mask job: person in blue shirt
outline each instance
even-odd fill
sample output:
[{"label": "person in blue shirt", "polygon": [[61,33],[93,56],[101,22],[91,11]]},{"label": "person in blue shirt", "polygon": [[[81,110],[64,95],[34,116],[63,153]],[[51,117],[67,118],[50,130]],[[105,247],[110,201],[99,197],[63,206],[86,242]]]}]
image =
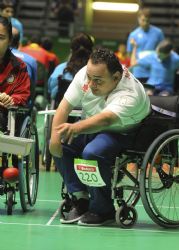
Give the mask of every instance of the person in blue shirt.
[{"label": "person in blue shirt", "polygon": [[78,33],[72,38],[70,47],[71,51],[71,53],[69,57],[69,60],[65,62],[58,65],[53,72],[49,78],[48,83],[48,91],[52,99],[55,99],[56,96],[58,91],[60,91],[60,89],[58,89],[59,76],[61,76],[66,80],[72,81],[72,80],[74,76],[77,72],[80,69],[86,64],[92,51],[93,43],[92,39],[89,35],[82,32]]},{"label": "person in blue shirt", "polygon": [[[133,48],[133,43],[130,41],[134,40],[137,45],[136,56],[137,60],[141,58],[151,51],[154,51],[159,43],[163,40],[164,40],[164,35],[162,30],[155,26],[150,24],[150,10],[146,8],[142,8],[144,9],[140,9],[138,15],[138,19],[139,27],[138,27],[131,32],[128,37],[127,44],[127,52],[131,55]],[[142,83],[146,81],[149,76],[149,73],[144,67],[138,66],[133,69],[133,73],[135,77],[139,79]]]},{"label": "person in blue shirt", "polygon": [[23,61],[24,61],[27,67],[27,70],[32,83],[35,85],[37,81],[37,63],[35,59],[29,55],[25,53],[18,50],[19,45],[20,41],[20,34],[18,30],[14,28],[12,28],[12,35],[13,33],[11,44],[11,50],[14,55],[19,58]]},{"label": "person in blue shirt", "polygon": [[175,52],[173,50],[173,46],[170,40],[166,39],[161,42],[160,42],[155,51],[148,55],[147,55],[141,59],[136,60],[136,52],[137,46],[133,40],[133,50],[131,60],[131,66],[141,65],[143,67],[149,72],[149,77],[146,83],[153,86],[155,88],[152,90],[147,90],[148,95],[160,95],[165,96],[172,95],[174,92],[174,84],[176,72],[179,68],[179,55]]},{"label": "person in blue shirt", "polygon": [[23,25],[18,19],[14,17],[15,7],[14,1],[10,0],[3,0],[0,5],[1,15],[5,17],[10,18],[11,20],[12,27],[14,27],[19,30],[20,34],[20,39],[22,42],[23,36]]}]

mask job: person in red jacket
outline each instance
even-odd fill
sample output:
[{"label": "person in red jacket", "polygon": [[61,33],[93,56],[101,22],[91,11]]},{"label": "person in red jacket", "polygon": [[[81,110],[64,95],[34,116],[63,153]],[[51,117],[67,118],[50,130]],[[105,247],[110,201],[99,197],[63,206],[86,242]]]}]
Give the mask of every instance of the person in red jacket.
[{"label": "person in red jacket", "polygon": [[20,59],[14,56],[11,51],[9,47],[12,36],[12,26],[10,20],[5,17],[0,16],[0,130],[4,130],[7,122],[7,108],[12,105],[24,106],[28,103],[30,95],[30,79],[28,75],[27,68],[24,62]]}]

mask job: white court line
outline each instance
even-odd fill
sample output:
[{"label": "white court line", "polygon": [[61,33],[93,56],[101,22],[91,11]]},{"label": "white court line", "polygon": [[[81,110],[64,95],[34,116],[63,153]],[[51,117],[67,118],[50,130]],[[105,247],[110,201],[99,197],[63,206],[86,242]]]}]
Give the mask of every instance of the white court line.
[{"label": "white court line", "polygon": [[[37,199],[36,202],[47,202],[58,203],[61,201],[59,200],[49,200]],[[3,197],[0,197],[0,200],[4,200],[7,198]],[[19,201],[21,200],[17,198],[16,200]]]},{"label": "white court line", "polygon": [[41,202],[50,202],[59,203],[61,201],[59,200],[45,200],[37,199],[37,203],[38,201]]},{"label": "white court line", "polygon": [[59,209],[57,209],[50,219],[46,224],[48,226],[52,225],[51,224],[57,216],[59,213]]},{"label": "white court line", "polygon": [[11,223],[1,222],[0,220],[0,226],[3,225],[12,225],[17,226],[15,225],[23,226],[27,226],[27,227],[31,226],[50,227],[64,228],[75,227],[75,228],[78,227],[90,230],[90,229],[93,230],[95,228],[97,228],[101,230],[109,230],[113,229],[125,232],[128,231],[132,231],[145,232],[150,233],[148,232],[155,233],[162,233],[173,234],[177,234],[178,236],[178,231],[174,230],[173,231],[164,229],[165,230],[152,230],[143,228],[139,229],[140,228],[123,229],[116,226],[100,227],[92,227],[80,226],[72,224],[66,225],[62,224],[56,225],[38,224],[34,224],[18,223]]}]

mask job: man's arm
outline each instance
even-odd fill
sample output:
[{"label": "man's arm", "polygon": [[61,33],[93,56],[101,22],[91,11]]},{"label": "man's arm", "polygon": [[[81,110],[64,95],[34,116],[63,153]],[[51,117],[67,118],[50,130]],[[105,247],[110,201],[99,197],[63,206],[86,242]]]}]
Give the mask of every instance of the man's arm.
[{"label": "man's arm", "polygon": [[94,133],[107,129],[109,125],[113,124],[117,119],[119,119],[117,115],[110,111],[107,111],[100,113],[86,119],[72,124],[68,123],[64,123],[56,127],[56,128],[58,132],[57,132],[63,140],[63,141],[68,143],[69,144],[72,142],[73,138],[80,134],[90,134]]},{"label": "man's arm", "polygon": [[137,65],[136,53],[137,49],[137,45],[134,39],[133,40],[132,38],[131,43],[133,46],[132,53],[131,54],[130,63],[131,67],[133,67]]},{"label": "man's arm", "polygon": [[58,108],[57,109],[53,119],[52,126],[50,143],[49,147],[51,154],[57,157],[61,157],[62,155],[61,139],[62,139],[60,134],[58,133],[58,129],[57,129],[59,125],[64,123],[67,121],[69,114],[72,110],[73,108],[68,102],[65,98],[63,98]]}]

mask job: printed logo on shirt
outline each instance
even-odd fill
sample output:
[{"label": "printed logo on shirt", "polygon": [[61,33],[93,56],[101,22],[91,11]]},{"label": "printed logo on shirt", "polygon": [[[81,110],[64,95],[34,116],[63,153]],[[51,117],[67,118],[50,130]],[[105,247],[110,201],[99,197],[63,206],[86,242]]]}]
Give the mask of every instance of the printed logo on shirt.
[{"label": "printed logo on shirt", "polygon": [[128,98],[126,97],[121,97],[119,101],[120,105],[126,105],[128,100]]},{"label": "printed logo on shirt", "polygon": [[12,84],[13,83],[15,79],[14,75],[10,75],[7,80],[7,83]]},{"label": "printed logo on shirt", "polygon": [[131,78],[130,74],[127,68],[125,66],[124,69],[124,76],[129,79]]},{"label": "printed logo on shirt", "polygon": [[89,88],[89,86],[87,82],[86,84],[84,84],[82,88],[83,92],[87,92]]}]

